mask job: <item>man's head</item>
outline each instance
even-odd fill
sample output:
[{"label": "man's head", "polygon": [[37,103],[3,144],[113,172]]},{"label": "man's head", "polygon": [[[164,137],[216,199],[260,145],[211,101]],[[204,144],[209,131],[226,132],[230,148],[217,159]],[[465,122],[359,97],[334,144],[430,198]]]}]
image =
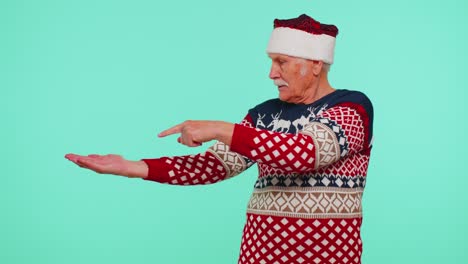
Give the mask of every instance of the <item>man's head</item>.
[{"label": "man's head", "polygon": [[285,20],[274,19],[274,28],[267,48],[267,52],[272,61],[272,65],[269,77],[273,80],[279,89],[279,96],[281,100],[293,103],[310,103],[317,95],[317,89],[319,89],[319,85],[325,86],[329,86],[327,79],[327,73],[333,60],[335,41],[338,30],[336,26],[332,25],[321,24],[305,14],[297,18]]},{"label": "man's head", "polygon": [[311,60],[275,53],[269,53],[269,56],[272,62],[269,78],[273,80],[279,91],[279,98],[283,101],[293,103],[310,103],[314,99],[318,85],[322,82],[327,80],[327,74],[330,65],[318,60]]}]

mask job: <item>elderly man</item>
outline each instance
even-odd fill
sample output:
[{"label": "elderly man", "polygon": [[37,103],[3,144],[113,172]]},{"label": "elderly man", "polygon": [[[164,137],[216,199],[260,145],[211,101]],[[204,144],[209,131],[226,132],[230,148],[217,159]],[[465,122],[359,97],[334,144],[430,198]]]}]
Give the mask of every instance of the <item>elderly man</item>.
[{"label": "elderly man", "polygon": [[247,208],[247,216],[240,249],[239,263],[360,263],[362,248],[360,229],[362,221],[362,210],[361,203],[371,148],[373,113],[372,104],[364,94],[359,92],[333,88],[328,81],[328,71],[333,59],[335,41],[338,30],[335,26],[322,24],[305,15],[292,19],[274,21],[274,28],[267,50],[272,62],[270,77],[278,88],[279,98],[266,101],[249,110],[242,122],[235,124],[219,121],[186,121],[160,133],[161,138],[172,134],[180,134],[178,141],[182,144],[193,147],[212,140],[218,141],[205,152],[193,155],[127,161],[118,155],[94,155],[82,156],[69,153],[66,157],[80,166],[101,173],[113,174],[178,185],[210,184],[231,178],[257,163],[259,170],[259,176]]}]

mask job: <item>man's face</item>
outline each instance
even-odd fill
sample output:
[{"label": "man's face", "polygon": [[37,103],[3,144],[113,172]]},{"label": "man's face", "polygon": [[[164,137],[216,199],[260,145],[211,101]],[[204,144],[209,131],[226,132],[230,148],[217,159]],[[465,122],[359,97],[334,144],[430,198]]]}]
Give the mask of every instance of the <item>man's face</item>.
[{"label": "man's face", "polygon": [[313,61],[303,59],[295,57],[274,53],[270,53],[268,54],[272,61],[272,64],[269,76],[275,83],[278,88],[280,100],[291,103],[303,103],[312,95],[311,90],[315,88],[314,82],[316,78],[312,72]]}]

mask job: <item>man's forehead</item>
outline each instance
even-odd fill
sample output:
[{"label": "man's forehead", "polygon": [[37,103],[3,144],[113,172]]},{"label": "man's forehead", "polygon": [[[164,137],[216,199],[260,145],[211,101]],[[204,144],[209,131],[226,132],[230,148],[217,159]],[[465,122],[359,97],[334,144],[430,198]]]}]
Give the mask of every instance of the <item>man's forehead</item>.
[{"label": "man's forehead", "polygon": [[286,58],[290,59],[294,58],[294,57],[278,53],[267,53],[268,57],[272,59],[286,59]]},{"label": "man's forehead", "polygon": [[301,62],[308,61],[310,60],[302,58],[299,57],[291,56],[279,53],[267,53],[268,57],[273,60],[282,60],[299,61]]}]

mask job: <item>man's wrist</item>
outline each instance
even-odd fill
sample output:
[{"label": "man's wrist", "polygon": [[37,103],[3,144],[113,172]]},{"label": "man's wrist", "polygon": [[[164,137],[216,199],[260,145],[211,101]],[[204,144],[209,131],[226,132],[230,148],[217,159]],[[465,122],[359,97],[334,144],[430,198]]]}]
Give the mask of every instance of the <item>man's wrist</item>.
[{"label": "man's wrist", "polygon": [[147,164],[143,161],[129,161],[126,176],[130,178],[147,178],[148,174],[148,168]]},{"label": "man's wrist", "polygon": [[234,124],[227,122],[221,121],[217,121],[220,123],[216,125],[217,130],[218,130],[216,137],[217,140],[222,142],[226,144],[226,145],[230,145],[231,144],[232,136],[234,128]]}]

